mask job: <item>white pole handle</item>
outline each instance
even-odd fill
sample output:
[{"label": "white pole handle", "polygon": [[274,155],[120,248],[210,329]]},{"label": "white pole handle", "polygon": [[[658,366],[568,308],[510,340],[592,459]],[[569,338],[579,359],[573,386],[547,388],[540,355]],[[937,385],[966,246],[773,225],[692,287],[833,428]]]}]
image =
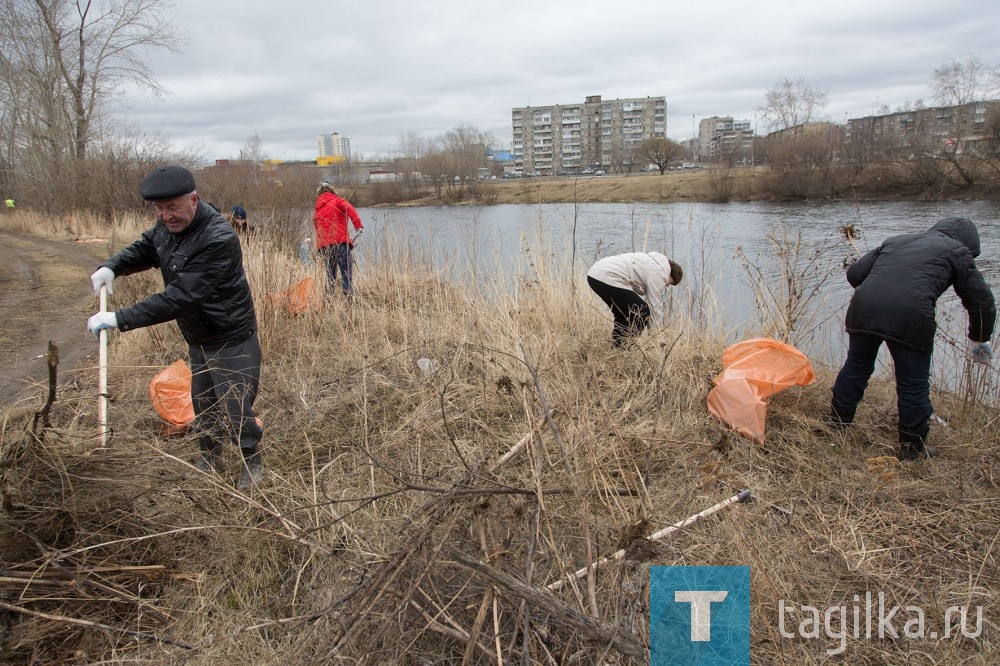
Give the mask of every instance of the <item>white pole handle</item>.
[{"label": "white pole handle", "polygon": [[[108,329],[101,329],[99,333],[99,392],[98,421],[101,446],[106,447],[107,427],[107,365]],[[102,313],[107,311],[107,287],[103,284],[100,289],[100,309]]]},{"label": "white pole handle", "polygon": [[[667,536],[719,511],[733,504],[744,501],[752,495],[750,489],[744,489],[739,493],[702,511],[663,529],[647,537],[648,541],[656,541],[661,540]],[[612,554],[574,572],[546,586],[545,589],[552,592],[557,591],[563,587],[565,583],[578,580],[586,576],[589,571],[610,562],[624,560],[626,553],[624,548]]]}]

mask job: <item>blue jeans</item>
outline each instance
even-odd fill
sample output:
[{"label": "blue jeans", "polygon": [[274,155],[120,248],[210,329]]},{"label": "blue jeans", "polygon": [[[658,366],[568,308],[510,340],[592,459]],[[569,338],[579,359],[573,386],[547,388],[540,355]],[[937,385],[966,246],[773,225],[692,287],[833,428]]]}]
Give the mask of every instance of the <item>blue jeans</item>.
[{"label": "blue jeans", "polygon": [[332,289],[336,283],[337,269],[341,272],[343,293],[348,296],[353,296],[352,273],[352,255],[350,245],[346,243],[325,246],[318,251],[324,256],[328,277],[328,286]]},{"label": "blue jeans", "polygon": [[921,443],[926,439],[933,410],[930,398],[930,380],[931,352],[920,351],[893,341],[868,334],[850,333],[847,359],[833,386],[832,408],[834,417],[845,423],[849,423],[853,420],[857,406],[862,399],[870,378],[873,373],[879,348],[885,341],[893,360],[897,395],[898,433],[901,442]]}]

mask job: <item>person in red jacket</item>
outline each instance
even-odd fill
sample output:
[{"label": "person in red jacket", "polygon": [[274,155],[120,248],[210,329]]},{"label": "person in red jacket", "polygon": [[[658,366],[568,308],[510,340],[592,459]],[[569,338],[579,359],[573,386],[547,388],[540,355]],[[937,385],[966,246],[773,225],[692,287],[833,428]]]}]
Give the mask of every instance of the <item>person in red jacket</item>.
[{"label": "person in red jacket", "polygon": [[[352,272],[352,250],[355,240],[363,231],[363,226],[356,210],[348,201],[337,196],[331,184],[323,181],[317,191],[318,196],[315,204],[314,221],[316,233],[316,248],[324,259],[329,277],[328,286],[332,290],[336,282],[336,275],[339,267],[341,275],[343,293],[349,297],[353,297]],[[358,233],[352,238],[348,229],[348,218]]]}]

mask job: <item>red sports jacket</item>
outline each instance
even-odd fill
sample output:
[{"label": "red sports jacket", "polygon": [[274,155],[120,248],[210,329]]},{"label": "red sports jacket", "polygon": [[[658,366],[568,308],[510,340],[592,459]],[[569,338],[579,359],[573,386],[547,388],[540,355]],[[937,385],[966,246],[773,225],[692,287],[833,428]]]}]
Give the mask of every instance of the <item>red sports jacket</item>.
[{"label": "red sports jacket", "polygon": [[316,200],[314,216],[314,223],[316,231],[316,245],[317,249],[330,245],[350,243],[350,238],[347,223],[349,217],[357,231],[364,227],[356,210],[349,202],[330,192],[323,192]]}]

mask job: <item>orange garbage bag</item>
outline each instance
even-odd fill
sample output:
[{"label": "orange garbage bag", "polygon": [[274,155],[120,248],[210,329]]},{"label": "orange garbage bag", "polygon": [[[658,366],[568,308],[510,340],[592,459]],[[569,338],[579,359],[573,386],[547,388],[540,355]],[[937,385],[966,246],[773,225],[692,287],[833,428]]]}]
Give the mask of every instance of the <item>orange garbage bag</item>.
[{"label": "orange garbage bag", "polygon": [[726,349],[723,356],[723,370],[713,381],[714,386],[707,398],[709,412],[758,444],[763,445],[767,400],[770,396],[792,386],[804,386],[815,382],[815,375],[808,358],[793,346],[768,338],[757,338],[734,344]]},{"label": "orange garbage bag", "polygon": [[194,412],[191,397],[192,374],[190,369],[183,359],[179,359],[158,373],[151,382],[150,387],[151,398],[155,409],[160,416],[170,424],[182,429],[194,420]]},{"label": "orange garbage bag", "polygon": [[269,296],[270,302],[273,307],[286,309],[291,315],[298,315],[318,308],[320,300],[316,288],[316,280],[310,275],[280,292]]}]

